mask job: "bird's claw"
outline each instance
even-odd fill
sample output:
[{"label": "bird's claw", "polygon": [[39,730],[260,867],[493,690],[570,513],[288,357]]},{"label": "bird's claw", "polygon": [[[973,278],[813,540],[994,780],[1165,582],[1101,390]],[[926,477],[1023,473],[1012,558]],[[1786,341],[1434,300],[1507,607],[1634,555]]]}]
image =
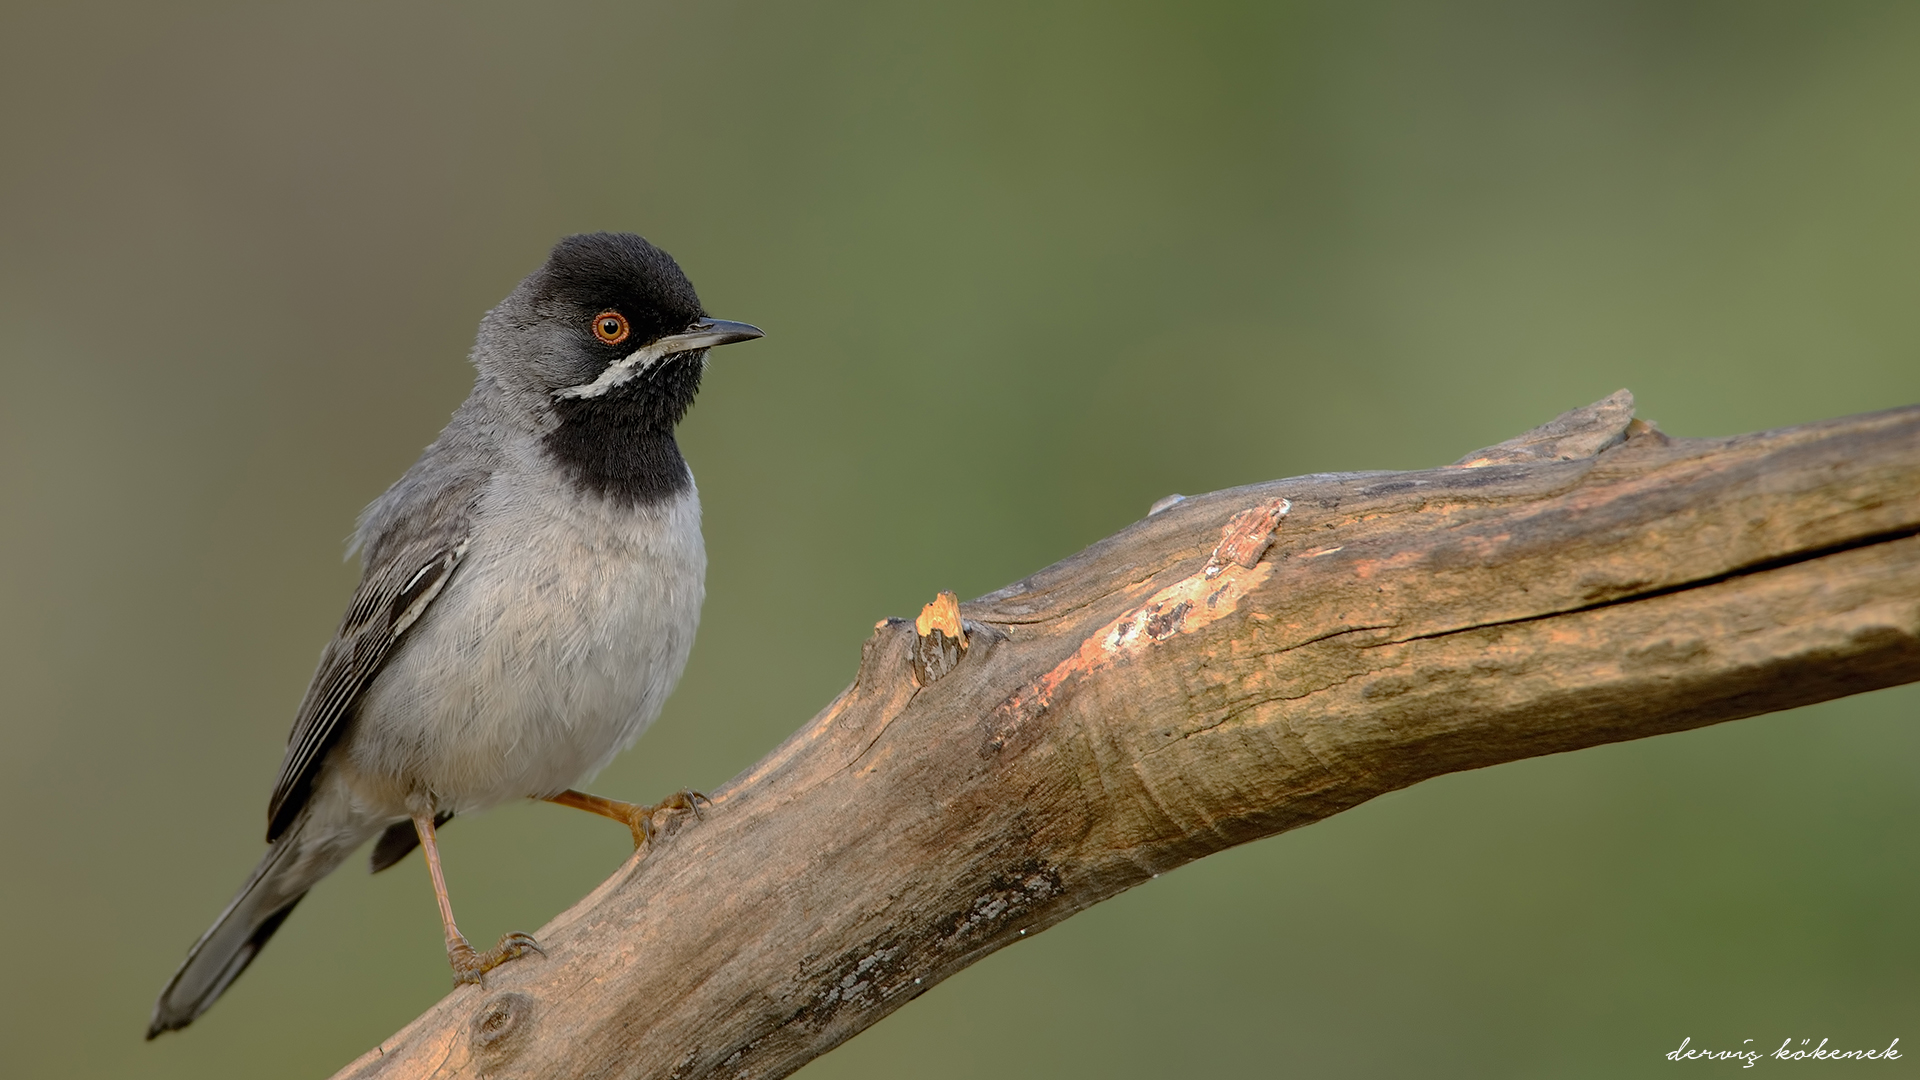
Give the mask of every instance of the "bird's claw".
[{"label": "bird's claw", "polygon": [[654,815],[665,812],[691,811],[700,818],[699,804],[703,802],[711,806],[712,800],[703,793],[689,789],[682,790],[654,805],[635,807],[629,822],[634,838],[635,849],[639,850],[650,844],[656,834],[652,821]]},{"label": "bird's claw", "polygon": [[514,932],[503,935],[493,949],[480,954],[462,937],[449,946],[449,959],[453,972],[456,986],[465,983],[480,984],[485,973],[509,961],[533,952],[545,955],[544,951],[533,937],[524,933]]}]

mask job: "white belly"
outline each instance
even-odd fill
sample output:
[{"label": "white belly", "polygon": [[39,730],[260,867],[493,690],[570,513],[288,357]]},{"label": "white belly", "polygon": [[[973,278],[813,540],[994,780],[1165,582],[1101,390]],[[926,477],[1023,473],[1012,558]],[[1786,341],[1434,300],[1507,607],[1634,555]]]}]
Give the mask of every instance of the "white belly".
[{"label": "white belly", "polygon": [[594,497],[556,499],[550,490],[535,498],[502,479],[486,494],[482,520],[455,575],[369,688],[346,739],[343,777],[361,813],[405,815],[407,795],[425,791],[440,809],[466,813],[518,798],[546,796],[582,784],[634,741],[657,716],[689,658],[704,594],[705,561],[696,491],[652,507],[623,508]]}]

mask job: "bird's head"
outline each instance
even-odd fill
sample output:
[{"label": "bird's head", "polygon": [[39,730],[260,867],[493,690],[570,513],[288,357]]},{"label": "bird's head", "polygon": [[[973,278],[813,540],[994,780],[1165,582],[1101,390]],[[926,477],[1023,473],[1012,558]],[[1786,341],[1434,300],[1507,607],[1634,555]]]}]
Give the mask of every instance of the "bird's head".
[{"label": "bird's head", "polygon": [[670,256],[637,235],[612,233],[569,236],[556,244],[547,261],[484,318],[472,358],[481,375],[473,401],[486,401],[491,419],[528,427],[539,436],[549,459],[581,490],[627,504],[653,503],[691,490],[692,478],[674,440],[674,429],[695,400],[710,347],[762,337],[757,327],[708,318],[689,280]]},{"label": "bird's head", "polygon": [[520,393],[545,397],[559,418],[600,413],[622,415],[629,422],[672,429],[693,402],[710,347],[761,337],[763,332],[751,325],[708,318],[690,281],[670,255],[635,234],[597,233],[566,237],[555,246],[545,262],[484,320],[473,359],[481,373]]}]

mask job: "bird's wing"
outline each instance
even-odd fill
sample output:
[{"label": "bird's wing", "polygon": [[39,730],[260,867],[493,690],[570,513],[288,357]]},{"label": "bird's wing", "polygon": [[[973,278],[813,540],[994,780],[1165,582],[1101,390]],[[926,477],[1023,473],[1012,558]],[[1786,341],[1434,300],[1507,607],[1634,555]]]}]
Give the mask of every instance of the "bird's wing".
[{"label": "bird's wing", "polygon": [[275,840],[290,827],[306,804],[324,756],[350,723],[359,699],[404,636],[451,580],[468,549],[471,488],[447,491],[415,518],[430,524],[410,536],[387,535],[369,552],[366,571],[338,630],[325,651],[297,715],[269,805],[268,842]]}]

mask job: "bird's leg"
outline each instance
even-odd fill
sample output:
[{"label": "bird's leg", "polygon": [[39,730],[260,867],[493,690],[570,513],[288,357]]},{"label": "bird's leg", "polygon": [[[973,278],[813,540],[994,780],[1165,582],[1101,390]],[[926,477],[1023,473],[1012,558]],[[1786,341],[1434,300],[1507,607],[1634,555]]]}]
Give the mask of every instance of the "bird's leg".
[{"label": "bird's leg", "polygon": [[429,811],[412,813],[412,819],[426,859],[444,928],[449,959],[456,983],[479,983],[484,973],[504,963],[527,953],[541,951],[535,939],[523,933],[504,934],[493,950],[479,954],[460,932],[455,922],[437,848],[433,813]]},{"label": "bird's leg", "polygon": [[653,837],[652,817],[658,812],[693,810],[697,815],[699,802],[712,802],[704,794],[688,789],[684,789],[659,803],[650,806],[619,801],[572,790],[544,799],[550,802],[583,810],[627,824],[631,830],[636,851],[646,845]]}]

